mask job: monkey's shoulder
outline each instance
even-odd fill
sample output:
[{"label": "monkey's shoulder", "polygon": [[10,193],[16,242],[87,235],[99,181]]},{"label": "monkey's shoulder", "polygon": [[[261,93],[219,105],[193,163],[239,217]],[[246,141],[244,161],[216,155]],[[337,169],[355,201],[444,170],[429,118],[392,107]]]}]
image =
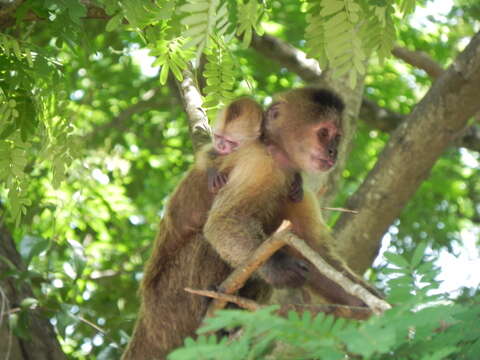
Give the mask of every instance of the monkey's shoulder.
[{"label": "monkey's shoulder", "polygon": [[242,187],[248,187],[252,186],[258,189],[264,186],[270,189],[277,187],[283,187],[287,183],[288,179],[271,155],[265,145],[258,141],[253,143],[243,146],[233,153],[225,156],[229,158],[221,165],[231,169],[229,176],[229,183],[235,186]]}]

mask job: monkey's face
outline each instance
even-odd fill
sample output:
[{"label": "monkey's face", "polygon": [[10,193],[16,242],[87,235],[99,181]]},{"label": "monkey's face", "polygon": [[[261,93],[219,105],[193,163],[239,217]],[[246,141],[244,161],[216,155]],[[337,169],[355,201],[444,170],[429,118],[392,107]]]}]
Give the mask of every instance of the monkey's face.
[{"label": "monkey's face", "polygon": [[311,167],[313,170],[324,171],[328,171],[334,166],[336,162],[341,135],[336,122],[332,120],[327,120],[314,125],[308,130],[308,134],[311,138],[310,159]]},{"label": "monkey's face", "polygon": [[291,158],[298,166],[302,170],[311,172],[322,171],[329,171],[336,163],[341,134],[335,121],[331,120],[325,120],[318,123],[307,123],[293,131],[297,134],[290,138],[290,143],[289,147],[294,150],[287,150]]},{"label": "monkey's face", "polygon": [[288,158],[291,167],[297,169],[309,172],[328,171],[335,165],[337,157],[339,144],[341,139],[340,120],[338,113],[334,112],[325,111],[321,113],[306,111],[303,109],[280,103],[274,105],[267,112],[267,135],[271,139],[280,147]]},{"label": "monkey's face", "polygon": [[228,122],[224,118],[220,118],[216,125],[214,132],[214,147],[219,154],[225,155],[235,151],[238,147],[250,142],[257,140],[260,135],[261,119],[262,113],[253,114],[256,116],[251,115],[250,112],[246,112],[241,116],[234,118],[230,118]]},{"label": "monkey's face", "polygon": [[217,152],[222,155],[230,154],[232,152],[238,148],[239,144],[239,143],[226,135],[218,134],[214,134],[214,147]]}]

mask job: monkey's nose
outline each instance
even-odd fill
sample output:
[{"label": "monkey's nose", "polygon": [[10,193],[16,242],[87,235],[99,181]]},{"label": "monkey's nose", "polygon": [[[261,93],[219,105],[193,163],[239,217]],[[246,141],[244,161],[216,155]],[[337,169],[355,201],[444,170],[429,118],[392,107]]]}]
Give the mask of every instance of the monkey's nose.
[{"label": "monkey's nose", "polygon": [[329,148],[328,150],[328,154],[331,158],[335,159],[337,155],[337,150],[334,148]]}]

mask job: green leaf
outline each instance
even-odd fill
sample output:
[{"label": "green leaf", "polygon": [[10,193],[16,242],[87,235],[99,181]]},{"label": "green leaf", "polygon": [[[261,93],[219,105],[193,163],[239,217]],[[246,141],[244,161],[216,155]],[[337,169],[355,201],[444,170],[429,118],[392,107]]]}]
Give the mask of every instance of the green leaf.
[{"label": "green leaf", "polygon": [[87,12],[85,5],[78,0],[69,0],[68,7],[68,12],[71,20],[77,24],[81,24],[81,18],[86,16]]},{"label": "green leaf", "polygon": [[160,76],[160,82],[162,85],[166,84],[168,77],[169,72],[169,68],[168,64],[164,64],[161,69]]},{"label": "green leaf", "polygon": [[204,35],[203,37],[204,32],[208,30],[207,25],[207,23],[201,23],[199,24],[191,27],[186,31],[182,34],[186,37],[192,37],[192,41],[198,42],[205,41],[206,41],[206,39]]},{"label": "green leaf", "polygon": [[189,12],[193,13],[198,12],[203,12],[209,9],[209,3],[207,2],[199,2],[197,3],[189,3],[181,6],[177,8],[183,12]]},{"label": "green leaf", "polygon": [[325,26],[326,29],[332,28],[340,24],[347,22],[347,16],[345,12],[340,12],[332,17],[326,21],[324,26]]},{"label": "green leaf", "polygon": [[66,337],[66,328],[70,325],[76,325],[79,321],[78,317],[75,316],[73,312],[73,306],[68,304],[61,304],[60,311],[57,312],[55,317],[57,321],[56,327],[60,336],[65,339]]},{"label": "green leaf", "polygon": [[49,248],[50,242],[49,240],[34,236],[25,235],[22,239],[19,245],[19,251],[26,264],[29,265],[33,257],[45,251]]},{"label": "green leaf", "polygon": [[115,15],[107,22],[106,26],[106,30],[109,32],[111,32],[117,29],[121,25],[123,18],[123,13],[120,12]]},{"label": "green leaf", "polygon": [[336,13],[344,8],[344,6],[345,6],[343,1],[334,1],[330,2],[329,1],[328,6],[325,2],[325,5],[320,12],[321,16],[326,17],[335,13]]},{"label": "green leaf", "polygon": [[422,241],[424,242],[419,243],[416,248],[412,256],[411,262],[410,263],[412,268],[416,268],[420,263],[422,259],[426,249],[428,245],[426,241]]},{"label": "green leaf", "polygon": [[396,336],[394,328],[390,327],[387,328],[383,327],[378,327],[368,324],[357,329],[348,330],[344,333],[340,334],[340,336],[352,353],[361,355],[368,358],[369,357],[376,353],[379,354],[387,353],[396,341]]},{"label": "green leaf", "polygon": [[[181,21],[182,24],[192,26],[199,24],[203,24],[203,28],[207,26],[208,17],[206,17],[206,13],[197,13],[184,18]],[[188,33],[184,33],[184,36],[191,36],[186,34]]]},{"label": "green leaf", "polygon": [[387,253],[384,253],[385,258],[391,263],[401,268],[408,268],[409,266],[409,264],[407,260],[402,256],[398,254],[396,254],[389,252],[385,252]]},{"label": "green leaf", "polygon": [[22,57],[20,47],[17,41],[12,39],[10,43],[11,43],[14,53],[18,60],[22,61]]},{"label": "green leaf", "polygon": [[72,256],[73,254],[71,261],[69,262],[73,268],[75,272],[77,278],[81,276],[85,268],[86,264],[86,259],[84,249],[82,245],[78,242],[70,239],[68,242],[72,250]]},{"label": "green leaf", "polygon": [[38,299],[28,297],[26,298],[25,298],[21,301],[20,306],[23,309],[30,309],[35,308],[38,304]]}]

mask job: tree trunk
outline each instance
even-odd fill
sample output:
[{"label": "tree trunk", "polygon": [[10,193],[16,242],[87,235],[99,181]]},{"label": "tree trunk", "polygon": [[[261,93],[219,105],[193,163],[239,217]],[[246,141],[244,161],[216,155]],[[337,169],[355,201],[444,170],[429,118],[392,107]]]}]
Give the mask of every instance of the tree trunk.
[{"label": "tree trunk", "polygon": [[[48,320],[40,315],[37,310],[29,310],[28,317],[28,332],[31,339],[24,339],[14,335],[8,325],[9,312],[13,309],[18,307],[22,300],[28,297],[33,298],[33,293],[30,287],[24,283],[19,284],[19,281],[11,277],[0,278],[0,326],[0,357],[10,360],[63,360],[67,358],[61,349],[54,330]],[[13,269],[21,272],[26,270],[25,266],[16,248],[10,233],[3,225],[0,225],[0,274],[3,274]]]},{"label": "tree trunk", "polygon": [[395,219],[399,216],[403,208],[423,181],[427,178],[436,160],[464,128],[468,121],[480,108],[478,97],[480,90],[480,33],[477,33],[467,47],[447,70],[433,85],[430,90],[407,118],[392,135],[375,166],[356,193],[350,198],[346,206],[360,212],[355,215],[343,213],[335,227],[335,233],[340,253],[355,271],[362,273],[370,266],[378,253],[382,236]]}]

